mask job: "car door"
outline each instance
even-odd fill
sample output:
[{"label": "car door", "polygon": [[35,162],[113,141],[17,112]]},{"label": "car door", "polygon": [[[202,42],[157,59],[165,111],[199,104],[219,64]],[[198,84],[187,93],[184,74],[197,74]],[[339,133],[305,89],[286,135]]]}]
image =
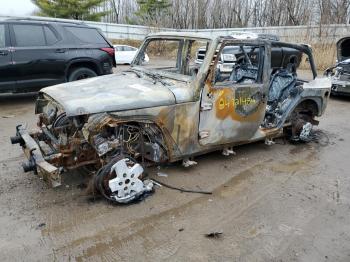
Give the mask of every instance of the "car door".
[{"label": "car door", "polygon": [[245,141],[252,138],[257,131],[263,120],[266,109],[266,98],[268,87],[268,72],[270,67],[270,63],[268,57],[270,50],[264,43],[257,43],[253,42],[241,43],[233,41],[228,41],[223,43],[218,48],[221,53],[224,46],[240,47],[241,53],[236,55],[237,59],[234,64],[230,73],[221,73],[216,67],[220,54],[216,57],[212,67],[211,73],[202,92],[199,131],[199,143],[202,145],[214,145]]},{"label": "car door", "polygon": [[115,55],[116,63],[122,64],[123,63],[127,63],[127,59],[125,50],[125,46],[123,45],[119,45],[115,47]]},{"label": "car door", "polygon": [[7,92],[14,91],[15,87],[16,79],[16,73],[15,69],[13,65],[12,56],[12,52],[9,35],[8,26],[6,23],[0,23],[0,92]]},{"label": "car door", "polygon": [[36,91],[44,87],[60,83],[65,81],[65,49],[56,45],[56,43],[60,41],[60,37],[51,25],[43,24],[17,23],[13,23],[10,28],[11,35],[14,43],[13,60],[18,69],[17,88],[17,92],[28,91]]},{"label": "car door", "polygon": [[129,46],[125,46],[124,49],[124,54],[126,63],[131,63],[135,56],[137,52],[137,49],[133,47]]}]

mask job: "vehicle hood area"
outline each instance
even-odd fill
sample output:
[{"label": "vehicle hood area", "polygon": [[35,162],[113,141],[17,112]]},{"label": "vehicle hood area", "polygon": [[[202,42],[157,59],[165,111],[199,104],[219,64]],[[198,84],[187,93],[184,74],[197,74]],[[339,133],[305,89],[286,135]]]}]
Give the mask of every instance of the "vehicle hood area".
[{"label": "vehicle hood area", "polygon": [[61,105],[65,111],[67,116],[71,116],[91,114],[105,112],[113,112],[152,107],[165,106],[172,105],[177,103],[190,101],[193,97],[190,92],[178,92],[178,89],[187,90],[187,83],[173,80],[161,80],[147,76],[143,74],[137,74],[128,71],[122,73],[87,79],[53,86],[42,89],[41,92],[49,96]]}]

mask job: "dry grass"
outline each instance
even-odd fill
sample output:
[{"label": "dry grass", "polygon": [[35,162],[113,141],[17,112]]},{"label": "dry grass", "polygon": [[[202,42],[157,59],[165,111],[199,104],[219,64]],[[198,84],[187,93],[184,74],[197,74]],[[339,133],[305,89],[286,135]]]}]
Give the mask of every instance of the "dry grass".
[{"label": "dry grass", "polygon": [[[302,43],[311,45],[313,51],[313,55],[317,70],[322,71],[331,66],[335,64],[336,58],[336,42],[337,40],[332,33],[333,32],[323,31],[321,38],[318,34],[316,37],[311,34],[290,36],[287,38],[280,40],[293,43]],[[308,66],[304,61],[302,61],[301,68]]]},{"label": "dry grass", "polygon": [[124,39],[113,39],[111,40],[112,44],[117,45],[127,45],[132,46],[138,48],[139,48],[142,42],[143,41],[138,40]]},{"label": "dry grass", "polygon": [[[333,43],[318,43],[312,44],[313,54],[317,69],[317,70],[322,71],[331,66],[335,64],[336,58],[336,47],[335,42]],[[132,40],[128,39],[122,40],[118,39],[120,40],[111,40],[113,44],[123,44],[133,46],[137,48],[141,45],[142,41],[138,40]],[[294,41],[288,41],[291,42],[302,43],[306,43],[310,42],[310,41],[298,39],[294,39]],[[305,62],[304,62],[300,65],[301,69],[305,69],[309,67]],[[203,46],[203,43],[199,43],[198,46]],[[193,48],[194,52],[195,48]]]},{"label": "dry grass", "polygon": [[336,48],[335,44],[316,44],[312,46],[313,50],[314,59],[318,70],[322,70],[322,71],[331,66],[335,64],[336,58]]}]

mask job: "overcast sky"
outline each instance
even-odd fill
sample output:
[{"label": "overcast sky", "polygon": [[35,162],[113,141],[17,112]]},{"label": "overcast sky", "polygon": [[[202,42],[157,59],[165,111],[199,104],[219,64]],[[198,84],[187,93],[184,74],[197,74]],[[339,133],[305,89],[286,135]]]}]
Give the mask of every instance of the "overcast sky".
[{"label": "overcast sky", "polygon": [[32,4],[31,0],[0,0],[0,15],[31,15],[32,13],[36,8],[37,7],[33,4]]}]

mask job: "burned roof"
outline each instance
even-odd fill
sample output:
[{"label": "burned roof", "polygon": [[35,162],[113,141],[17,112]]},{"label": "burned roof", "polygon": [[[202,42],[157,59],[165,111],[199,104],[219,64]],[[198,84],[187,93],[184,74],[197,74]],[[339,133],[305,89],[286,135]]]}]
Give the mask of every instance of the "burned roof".
[{"label": "burned roof", "polygon": [[306,50],[310,48],[310,46],[303,44],[297,44],[279,41],[279,36],[272,34],[264,34],[248,32],[235,32],[235,31],[228,35],[214,36],[213,35],[196,32],[182,32],[166,31],[162,31],[164,32],[152,33],[148,34],[147,37],[148,38],[166,37],[179,38],[183,37],[188,38],[202,39],[213,40],[217,39],[226,40],[232,39],[237,40],[261,40],[266,42],[270,42],[272,46],[284,46],[298,49],[302,50]]}]

